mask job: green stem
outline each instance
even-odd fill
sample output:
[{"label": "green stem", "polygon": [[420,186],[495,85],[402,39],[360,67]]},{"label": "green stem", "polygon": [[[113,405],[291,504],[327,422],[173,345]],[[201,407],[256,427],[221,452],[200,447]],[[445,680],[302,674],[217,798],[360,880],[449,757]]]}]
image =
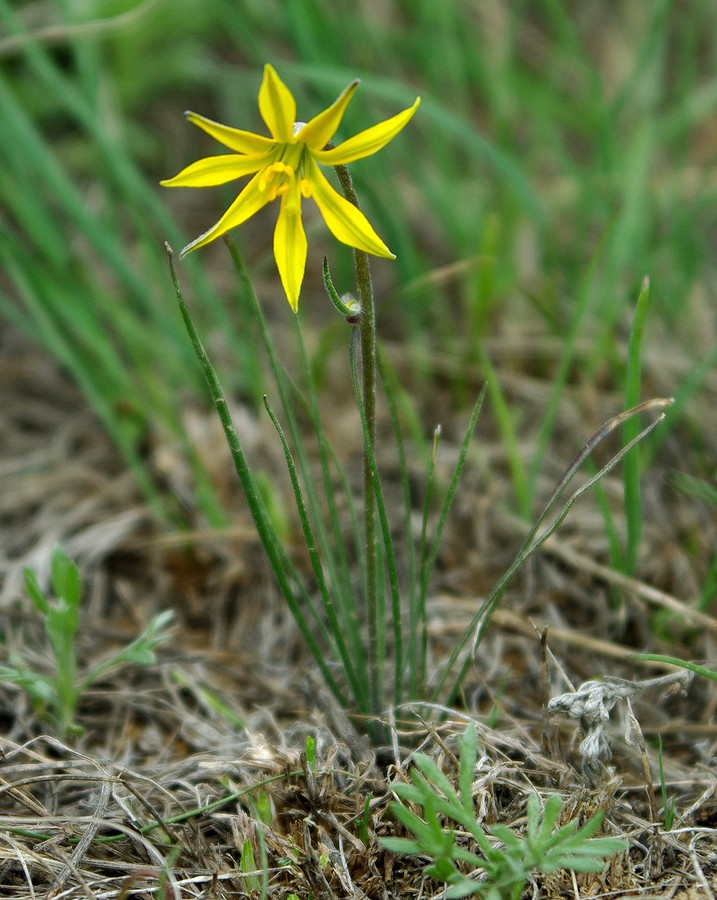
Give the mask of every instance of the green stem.
[{"label": "green stem", "polygon": [[[368,648],[371,706],[373,712],[378,713],[381,707],[381,690],[378,681],[378,644],[379,634],[377,580],[376,512],[371,465],[371,447],[375,453],[376,437],[376,331],[374,302],[368,255],[365,251],[355,249],[354,254],[358,296],[360,311],[358,324],[361,347],[361,360],[362,392],[364,412],[367,427],[365,437],[370,447],[364,446],[363,463],[364,531],[366,553],[366,600],[368,616]],[[347,166],[340,165],[335,167],[342,191],[349,202],[360,208],[357,194]]]}]

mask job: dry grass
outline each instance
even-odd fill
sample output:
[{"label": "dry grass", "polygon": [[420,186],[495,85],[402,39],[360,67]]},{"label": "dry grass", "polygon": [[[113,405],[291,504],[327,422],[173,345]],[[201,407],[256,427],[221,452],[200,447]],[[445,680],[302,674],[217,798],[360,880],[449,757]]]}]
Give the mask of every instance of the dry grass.
[{"label": "dry grass", "polygon": [[[715,660],[715,622],[696,614],[693,602],[717,535],[708,511],[666,488],[666,468],[685,453],[672,439],[647,481],[645,551],[638,579],[620,578],[607,567],[604,531],[592,504],[585,501],[511,588],[492,624],[457,709],[441,723],[435,710],[419,707],[394,711],[392,744],[374,754],[307,671],[307,658],[273,586],[253,536],[239,514],[231,533],[159,534],[103,433],[74,389],[50,363],[12,334],[0,350],[4,419],[0,461],[0,625],[5,647],[42,667],[41,635],[21,598],[21,565],[46,573],[50,549],[58,541],[79,561],[88,589],[79,646],[81,662],[89,666],[138,633],[156,612],[169,606],[177,611],[175,638],[148,669],[124,669],[92,687],[79,706],[84,733],[70,745],[50,736],[18,688],[0,684],[0,897],[203,897],[268,896],[406,898],[440,895],[439,886],[423,879],[421,862],[384,853],[376,839],[395,828],[386,814],[391,781],[405,777],[415,747],[435,756],[450,776],[455,772],[454,740],[469,716],[478,722],[480,749],[474,785],[477,816],[522,828],[526,800],[532,791],[563,794],[566,816],[586,817],[599,808],[606,810],[605,833],[626,835],[631,846],[599,875],[536,877],[526,897],[710,897],[717,888],[717,783],[714,762],[716,734],[713,685],[696,679],[686,691],[649,689],[614,710],[609,728],[613,757],[599,784],[588,785],[580,772],[575,723],[545,718],[545,702],[585,680],[607,675],[637,680],[662,671],[628,658],[637,649]],[[486,419],[451,522],[430,602],[431,646],[435,660],[443,658],[510,557],[524,527],[500,510],[506,489],[497,476],[505,462]],[[586,399],[568,393],[561,420],[562,436],[590,433],[587,420],[618,408],[613,396]],[[662,734],[666,783],[678,815],[672,832],[661,830],[661,801],[654,737]],[[182,491],[181,476],[172,467],[172,450],[148,435],[148,459]],[[546,383],[524,377],[514,383],[515,402],[541,395]],[[316,739],[316,766],[308,766],[304,752],[308,735]],[[662,626],[670,641],[655,637],[654,614],[668,614]],[[546,489],[566,461],[556,455],[546,476]],[[619,503],[620,482],[606,483],[607,496]],[[246,851],[249,841],[257,869],[247,870]],[[715,451],[714,434],[702,435]]]}]

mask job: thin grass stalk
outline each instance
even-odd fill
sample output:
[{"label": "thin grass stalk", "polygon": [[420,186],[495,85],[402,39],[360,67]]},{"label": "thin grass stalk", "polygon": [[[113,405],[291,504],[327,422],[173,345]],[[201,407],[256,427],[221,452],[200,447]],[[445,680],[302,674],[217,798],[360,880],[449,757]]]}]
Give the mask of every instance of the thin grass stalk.
[{"label": "thin grass stalk", "polygon": [[596,271],[602,256],[600,244],[590,261],[587,273],[582,279],[574,307],[575,311],[567,334],[564,338],[564,347],[555,373],[551,375],[551,384],[549,397],[541,416],[541,423],[536,435],[531,461],[528,467],[528,484],[531,512],[534,500],[537,480],[545,459],[546,448],[554,429],[559,409],[564,398],[565,390],[576,351],[577,342],[588,305],[590,289],[594,283]]},{"label": "thin grass stalk", "polygon": [[[353,647],[352,654],[359,670],[365,669],[363,644],[361,638],[353,589],[351,581],[351,571],[336,502],[336,494],[331,473],[332,460],[342,483],[346,483],[345,473],[331,447],[321,420],[316,386],[299,321],[295,316],[297,342],[307,390],[306,404],[317,443],[323,486],[323,493],[328,512],[329,531],[325,526],[320,510],[316,507],[317,529],[324,550],[323,561],[328,568],[331,584],[337,598],[337,604],[340,608],[339,619]],[[354,529],[353,534],[358,537],[358,532]]]},{"label": "thin grass stalk", "polygon": [[328,631],[322,625],[322,631],[328,644],[333,640],[337,657],[340,660],[350,686],[361,712],[367,712],[365,686],[360,685],[352,659],[344,638],[342,625],[337,614],[330,589],[325,577],[321,558],[307,509],[294,460],[283,430],[265,395],[264,405],[280,440],[291,482],[303,536],[317,587],[321,596],[328,624]]},{"label": "thin grass stalk", "polygon": [[405,564],[408,580],[408,630],[405,669],[400,676],[402,686],[407,675],[408,698],[417,696],[416,692],[421,663],[419,652],[418,633],[425,629],[425,620],[420,619],[419,586],[419,579],[415,561],[415,551],[412,533],[412,507],[407,458],[404,439],[400,423],[394,387],[381,352],[377,356],[378,373],[384,392],[390,416],[397,453],[403,502],[403,510],[405,541],[403,547],[405,554]]},{"label": "thin grass stalk", "polygon": [[521,516],[525,518],[529,517],[532,500],[529,483],[525,467],[521,458],[519,444],[513,420],[513,416],[501,388],[499,379],[490,359],[481,344],[477,351],[476,356],[485,372],[487,389],[498,425],[503,445],[505,449],[517,506]]},{"label": "thin grass stalk", "polygon": [[[228,247],[239,279],[244,299],[249,300],[248,304],[259,329],[261,341],[268,358],[273,378],[278,390],[282,408],[294,446],[294,450],[305,485],[311,508],[319,510],[320,506],[314,485],[314,481],[294,408],[295,404],[292,400],[298,402],[311,414],[311,409],[281,363],[263,312],[244,261],[231,236],[225,235],[224,240]],[[320,518],[316,517],[320,527],[323,527]],[[320,420],[317,434],[321,431]],[[326,554],[329,559],[331,554]]]},{"label": "thin grass stalk", "polygon": [[[623,468],[623,476],[627,534],[622,569],[627,574],[633,574],[636,568],[642,529],[642,513],[640,479],[640,456],[637,450],[626,457]],[[627,368],[625,381],[624,404],[626,408],[631,408],[639,402],[641,387],[641,356],[650,297],[650,282],[647,276],[642,283],[638,298],[628,341]],[[637,420],[631,419],[623,425],[623,440],[628,443],[638,433]]]},{"label": "thin grass stalk", "polygon": [[673,656],[658,654],[633,654],[630,658],[639,661],[648,661],[664,663],[685,669],[699,675],[717,682],[717,671],[705,667],[691,661],[687,661]]},{"label": "thin grass stalk", "polygon": [[329,668],[323,653],[307,623],[304,613],[294,593],[290,579],[297,585],[305,603],[310,607],[311,602],[290,561],[283,551],[252,476],[237,433],[231,418],[221,384],[197,333],[186,306],[175,268],[172,251],[167,243],[166,247],[172,280],[178,305],[193,348],[209,387],[213,403],[220,419],[232,457],[254,524],[283,596],[296,620],[298,627],[328,686],[341,706],[347,707],[346,698]]},{"label": "thin grass stalk", "polygon": [[[658,398],[644,402],[613,417],[601,426],[580,449],[563,474],[551,496],[546,503],[530,533],[528,541],[534,536],[543,520],[555,505],[559,497],[578,469],[600,443],[604,440],[618,427],[624,424],[627,420],[640,414],[657,410],[667,410],[673,403],[672,398]],[[580,489],[581,494],[587,486],[598,481],[603,475],[608,473],[633,445],[649,433],[665,418],[666,412],[661,412],[658,418],[645,429],[627,446],[623,447],[613,459]]]},{"label": "thin grass stalk", "polygon": [[419,587],[414,618],[411,621],[411,640],[415,643],[416,663],[415,680],[411,687],[414,697],[423,696],[425,691],[425,678],[428,647],[428,626],[426,606],[428,584],[430,577],[428,553],[429,553],[427,537],[428,531],[428,521],[432,498],[436,463],[441,434],[441,428],[439,424],[434,431],[433,446],[426,483],[422,513],[419,549]]},{"label": "thin grass stalk", "polygon": [[259,329],[261,341],[268,358],[273,378],[278,390],[283,410],[299,463],[299,468],[304,476],[314,509],[319,507],[315,494],[300,430],[294,409],[293,399],[306,406],[304,398],[287,373],[279,359],[271,334],[242,256],[230,235],[225,235],[223,239],[228,247],[245,299],[249,299],[249,306]]},{"label": "thin grass stalk", "polygon": [[[360,416],[364,441],[364,450],[371,476],[370,490],[377,509],[383,541],[383,547],[391,597],[391,608],[394,637],[394,703],[399,704],[402,693],[403,649],[402,616],[398,575],[395,553],[378,470],[376,464],[374,447],[371,441],[361,388],[356,347],[360,332],[355,328],[352,332],[349,344],[349,355],[352,384]],[[385,666],[378,653],[374,658],[369,655],[369,663],[375,662],[376,673]],[[374,649],[378,651],[381,638],[377,632],[375,639]],[[379,611],[379,603],[377,594],[377,614]],[[378,621],[385,622],[385,617]],[[382,697],[382,692],[377,696]]]},{"label": "thin grass stalk", "polygon": [[[387,591],[387,577],[385,545],[377,539],[376,553],[377,567],[377,589],[376,594],[377,604],[376,615],[379,626],[377,633],[376,652],[376,677],[379,693],[380,712],[383,712],[390,696],[387,690],[387,672],[390,668],[390,662],[393,661],[394,706],[396,696],[401,694],[402,655],[400,651],[392,655],[392,660],[388,660],[387,651],[388,642]],[[402,638],[402,622],[400,606],[396,617],[396,604],[392,604],[393,614],[390,619],[394,629],[394,637],[398,628],[399,636],[396,646],[400,646]],[[380,729],[376,728],[375,733],[380,735]],[[398,599],[398,591],[393,597]],[[401,660],[401,668],[396,664]]]},{"label": "thin grass stalk", "polygon": [[[603,525],[609,551],[609,558],[615,568],[622,569],[623,554],[622,549],[622,539],[619,533],[615,517],[605,490],[602,484],[598,482],[595,485],[595,500],[603,520]],[[612,607],[619,608],[623,605],[622,592],[614,585],[609,585],[608,590]],[[591,460],[586,460],[586,470],[593,475],[597,470]]]},{"label": "thin grass stalk", "polygon": [[[322,468],[324,475],[326,499],[329,504],[336,551],[341,561],[342,571],[345,581],[341,597],[343,613],[355,646],[356,658],[363,660],[363,665],[366,670],[366,648],[358,615],[358,611],[344,542],[341,538],[342,531],[335,504],[335,495],[328,468],[328,460],[322,454]],[[355,549],[359,572],[366,573],[366,548],[362,529],[359,525],[354,499],[354,493],[349,484],[343,467],[329,443],[321,426],[316,393],[312,390],[311,398],[314,426],[319,437],[320,450],[325,446],[330,452],[348,504]],[[358,302],[352,295],[340,296],[333,283],[328,260],[325,256],[323,263],[323,279],[327,295],[339,314],[343,316],[348,324],[355,326],[360,309]],[[314,385],[313,373],[305,353],[303,339],[299,330],[299,340],[302,351],[307,383]],[[365,578],[363,584],[365,597]]]},{"label": "thin grass stalk", "polygon": [[420,603],[423,617],[424,616],[429,582],[440,547],[443,532],[464,466],[469,446],[475,430],[487,389],[484,385],[474,405],[463,439],[455,466],[440,510],[436,527],[427,557],[421,564],[421,590]]}]

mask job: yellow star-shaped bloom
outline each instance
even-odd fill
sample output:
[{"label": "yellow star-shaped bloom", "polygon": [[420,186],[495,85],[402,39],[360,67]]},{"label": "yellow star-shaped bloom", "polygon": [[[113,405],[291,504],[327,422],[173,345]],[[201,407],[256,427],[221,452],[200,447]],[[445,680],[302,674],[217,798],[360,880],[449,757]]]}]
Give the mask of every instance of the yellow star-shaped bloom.
[{"label": "yellow star-shaped bloom", "polygon": [[337,130],[349,102],[359,83],[356,79],[343,92],[333,104],[306,123],[296,122],[296,104],[293,96],[271,65],[266,65],[258,99],[260,113],[270,133],[269,137],[225,126],[192,112],[186,113],[187,119],[234,152],[201,159],[160,184],[169,187],[205,187],[223,184],[244,176],[253,176],[218,222],[182,250],[181,256],[209,243],[244,222],[272,200],[280,199],[280,208],[274,234],[274,254],[282,283],[292,309],[297,310],[308,250],[301,212],[302,197],[314,199],[329,229],[339,241],[377,256],[395,258],[360,210],[335,191],[318,166],[346,164],[375,153],[397,135],[412,117],[420,102],[420,98],[409,108],[330,149],[325,149]]}]

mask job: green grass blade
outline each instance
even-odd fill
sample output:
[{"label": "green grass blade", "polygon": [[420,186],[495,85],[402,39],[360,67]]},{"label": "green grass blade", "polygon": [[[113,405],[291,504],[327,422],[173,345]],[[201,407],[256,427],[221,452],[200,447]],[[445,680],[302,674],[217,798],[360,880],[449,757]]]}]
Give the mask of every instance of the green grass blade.
[{"label": "green grass blade", "polygon": [[383,388],[391,420],[398,461],[399,476],[403,503],[403,525],[405,540],[401,548],[404,553],[404,564],[407,575],[407,592],[408,596],[407,623],[408,634],[405,661],[405,672],[396,673],[403,683],[405,678],[407,696],[411,698],[418,697],[422,694],[418,686],[423,680],[421,674],[425,651],[419,651],[419,636],[426,632],[425,610],[421,611],[418,588],[419,579],[416,569],[414,544],[412,532],[412,507],[407,455],[398,412],[395,381],[389,371],[383,355],[379,350],[377,354],[377,367],[379,380]]},{"label": "green grass blade", "polygon": [[632,658],[636,660],[659,662],[679,667],[693,672],[714,681],[717,681],[717,672],[695,663],[670,656],[659,654],[634,654]]},{"label": "green grass blade", "polygon": [[[332,466],[344,486],[347,482],[346,476],[330,443],[322,422],[318,401],[318,387],[305,345],[302,328],[299,319],[295,317],[295,329],[306,392],[305,406],[309,415],[317,445],[323,490],[323,498],[328,514],[328,529],[324,521],[323,512],[319,505],[318,493],[312,489],[308,495],[320,543],[322,561],[327,568],[344,632],[352,646],[351,655],[364,681],[366,677],[363,645],[355,601],[351,567],[348,556],[348,547],[337,506],[337,494],[331,470]],[[344,487],[344,494],[350,509],[350,519],[354,526],[351,532],[355,546],[362,544],[360,533],[355,526],[357,520],[350,491]]]},{"label": "green grass blade", "polygon": [[348,649],[344,636],[344,628],[352,623],[340,622],[332,596],[332,592],[326,580],[320,555],[293,457],[281,425],[265,397],[264,405],[277,433],[283,450],[290,479],[304,539],[317,587],[322,598],[324,611],[326,615],[328,627],[321,625],[326,644],[334,647],[359,708],[363,712],[367,712],[367,685],[360,683],[351,654]]},{"label": "green grass blade", "polygon": [[486,391],[485,385],[479,395],[473,407],[460,449],[459,453],[439,515],[436,528],[426,560],[422,566],[421,579],[421,609],[425,610],[425,606],[430,578],[438,555],[444,529],[463,469],[470,444],[478,421]]},{"label": "green grass blade", "polygon": [[[638,447],[631,453],[626,456],[623,465],[623,473],[627,534],[627,539],[622,569],[628,574],[634,573],[637,563],[642,526],[642,512],[640,482],[640,459]],[[641,385],[641,356],[650,297],[650,280],[645,277],[640,290],[629,337],[624,396],[624,406],[629,409],[637,405],[640,399]],[[638,434],[639,426],[637,419],[629,419],[623,426],[623,441],[628,444]]]},{"label": "green grass blade", "polygon": [[[402,696],[402,676],[404,668],[403,655],[403,628],[397,562],[380,479],[365,412],[359,376],[357,347],[359,332],[355,326],[352,331],[350,345],[350,367],[353,390],[360,416],[364,443],[364,451],[371,475],[371,481],[377,509],[385,557],[385,568],[387,572],[391,602],[391,620],[394,642],[392,663],[394,672],[393,701],[395,705],[401,704]],[[372,661],[369,657],[369,666],[375,665],[378,670],[385,668],[385,659],[380,657]],[[385,619],[374,622],[375,629],[383,631]]]}]

